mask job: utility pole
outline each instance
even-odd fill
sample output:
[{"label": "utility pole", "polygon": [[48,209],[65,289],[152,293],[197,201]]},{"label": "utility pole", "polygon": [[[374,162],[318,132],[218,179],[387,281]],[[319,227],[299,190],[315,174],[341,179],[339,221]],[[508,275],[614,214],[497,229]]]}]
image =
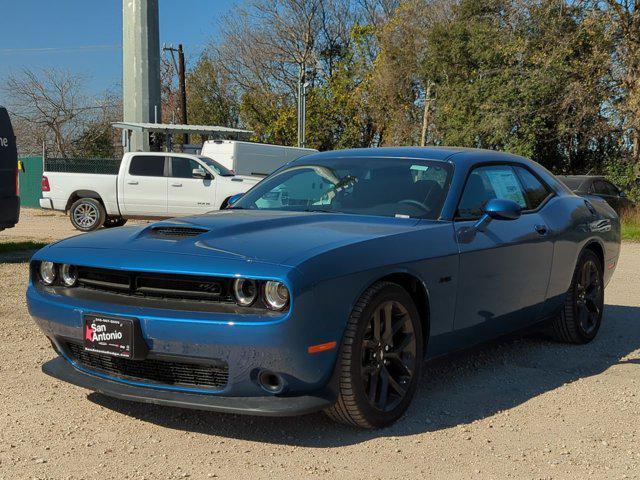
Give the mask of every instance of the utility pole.
[{"label": "utility pole", "polygon": [[297,111],[298,117],[298,147],[304,148],[306,144],[306,100],[308,84],[306,80],[306,64],[304,61],[300,67],[298,86],[298,107]]},{"label": "utility pole", "polygon": [[426,143],[426,136],[430,119],[430,115],[431,93],[432,83],[428,81],[427,88],[425,94],[425,100],[423,116],[423,120],[421,136],[421,141],[420,145],[425,147]]},{"label": "utility pole", "polygon": [[[171,45],[163,47],[163,51],[169,51],[171,54],[174,66],[178,73],[179,81],[180,111],[181,113],[181,124],[188,125],[187,110],[186,83],[185,63],[183,45],[179,44],[177,49]],[[184,143],[189,144],[189,138],[188,134],[184,134]],[[178,63],[176,64],[174,53],[178,52]]]},{"label": "utility pole", "polygon": [[[158,0],[122,0],[123,24],[123,121],[128,122],[142,122],[161,121],[160,52]],[[127,142],[128,151],[148,151],[150,147],[149,135],[141,132],[131,132]],[[156,109],[160,109],[156,119]]]}]

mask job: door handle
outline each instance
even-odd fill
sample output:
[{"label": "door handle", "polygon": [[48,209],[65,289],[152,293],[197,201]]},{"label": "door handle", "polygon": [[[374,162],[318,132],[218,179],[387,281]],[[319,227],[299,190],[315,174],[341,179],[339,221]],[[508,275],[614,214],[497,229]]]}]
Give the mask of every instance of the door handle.
[{"label": "door handle", "polygon": [[137,185],[140,183],[137,181],[128,181],[127,183],[130,185]]},{"label": "door handle", "polygon": [[175,187],[182,187],[182,183],[173,183],[172,186]]},{"label": "door handle", "polygon": [[542,236],[546,235],[548,233],[548,229],[546,225],[537,225],[534,227],[537,233]]}]

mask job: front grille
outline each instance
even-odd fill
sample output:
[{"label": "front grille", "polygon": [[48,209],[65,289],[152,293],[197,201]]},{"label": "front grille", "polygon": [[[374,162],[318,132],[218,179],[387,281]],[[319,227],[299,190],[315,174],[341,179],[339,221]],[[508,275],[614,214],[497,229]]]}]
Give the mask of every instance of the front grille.
[{"label": "front grille", "polygon": [[162,274],[158,273],[131,272],[85,267],[78,267],[78,286],[91,289],[134,296],[158,298],[192,300],[233,303],[232,286],[232,279],[219,277]]},{"label": "front grille", "polygon": [[83,347],[76,343],[66,342],[66,353],[76,362],[92,371],[124,379],[156,383],[164,385],[222,389],[227,385],[229,375],[227,362],[218,361],[214,364],[199,364],[155,359],[133,360],[85,351]]},{"label": "front grille", "polygon": [[207,232],[208,230],[200,228],[186,227],[164,226],[159,227],[155,227],[151,229],[151,234],[157,237],[172,238],[185,238],[197,236]]}]

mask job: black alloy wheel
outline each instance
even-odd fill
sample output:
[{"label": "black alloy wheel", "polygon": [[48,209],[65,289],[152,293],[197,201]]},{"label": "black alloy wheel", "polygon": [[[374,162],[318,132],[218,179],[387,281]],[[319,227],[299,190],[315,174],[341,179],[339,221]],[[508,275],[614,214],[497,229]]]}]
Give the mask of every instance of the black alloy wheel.
[{"label": "black alloy wheel", "polygon": [[604,291],[603,268],[602,263],[598,256],[591,250],[584,250],[581,254],[575,269],[571,285],[566,295],[565,302],[559,314],[554,318],[552,326],[554,335],[558,340],[569,343],[584,344],[589,342],[595,338],[601,326],[604,307]]},{"label": "black alloy wheel", "polygon": [[362,343],[361,373],[367,397],[372,407],[384,412],[392,411],[403,399],[414,375],[417,351],[416,336],[410,316],[406,308],[399,302],[390,300],[379,305],[370,318]]},{"label": "black alloy wheel", "polygon": [[408,407],[415,393],[420,375],[423,357],[423,344],[422,327],[419,313],[411,297],[406,290],[397,284],[381,281],[371,286],[358,300],[348,321],[336,367],[339,378],[339,389],[337,402],[325,411],[331,418],[342,423],[365,428],[376,428],[388,426],[401,417]]},{"label": "black alloy wheel", "polygon": [[576,286],[576,291],[575,306],[577,319],[583,332],[587,335],[591,335],[598,326],[602,314],[603,292],[602,284],[599,273],[598,267],[593,259],[588,259],[582,264],[578,282]]}]

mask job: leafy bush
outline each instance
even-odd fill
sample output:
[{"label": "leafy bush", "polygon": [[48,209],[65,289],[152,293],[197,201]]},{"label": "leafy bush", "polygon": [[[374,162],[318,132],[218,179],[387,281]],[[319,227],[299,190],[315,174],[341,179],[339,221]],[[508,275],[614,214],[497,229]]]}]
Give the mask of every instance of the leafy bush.
[{"label": "leafy bush", "polygon": [[619,162],[609,162],[605,164],[604,173],[610,181],[626,192],[629,198],[635,202],[640,203],[640,179],[635,171],[634,164],[631,162],[617,161]]}]

